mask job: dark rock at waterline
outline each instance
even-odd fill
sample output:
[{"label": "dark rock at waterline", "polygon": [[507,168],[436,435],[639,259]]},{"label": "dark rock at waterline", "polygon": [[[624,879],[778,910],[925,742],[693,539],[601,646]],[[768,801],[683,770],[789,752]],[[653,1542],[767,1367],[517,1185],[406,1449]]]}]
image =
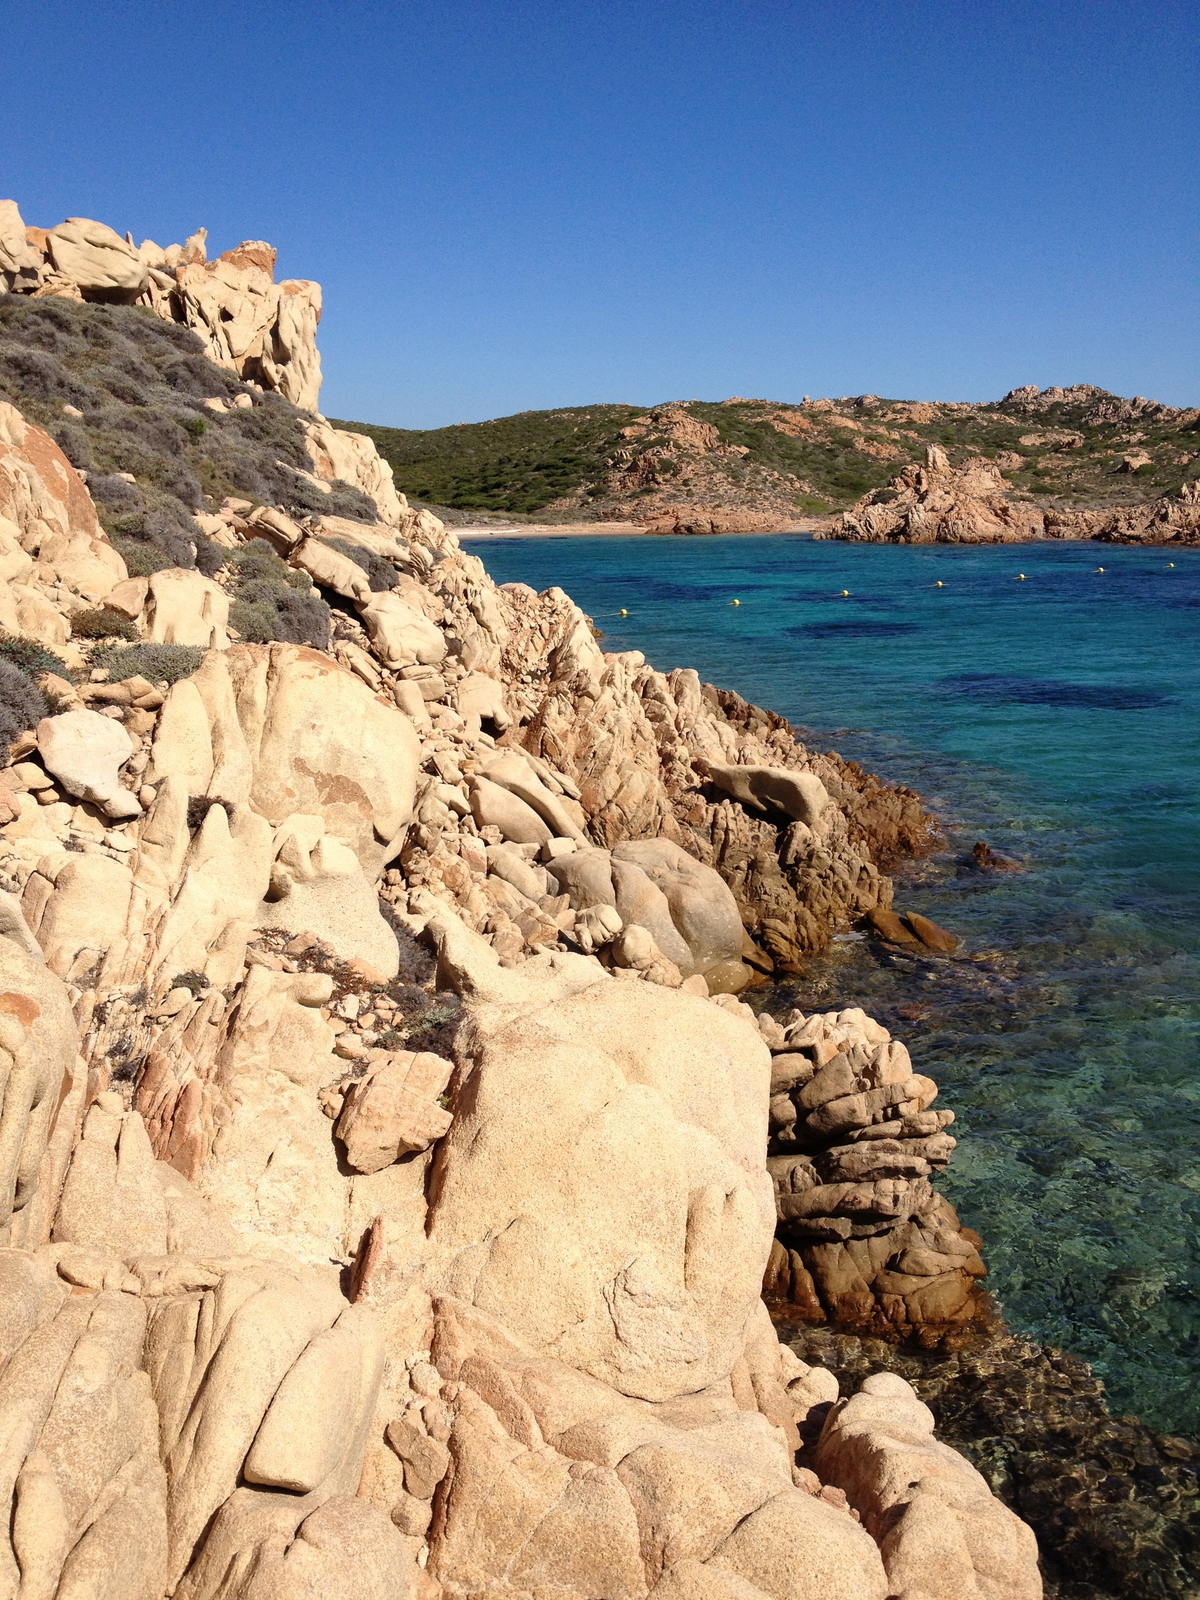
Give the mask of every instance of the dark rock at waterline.
[{"label": "dark rock at waterline", "polygon": [[899,914],[894,911],[877,908],[866,913],[863,920],[871,931],[888,942],[905,945],[919,945],[940,953],[947,953],[958,947],[959,940],[930,919],[915,913]]},{"label": "dark rock at waterline", "polygon": [[984,872],[1019,872],[1024,870],[1024,863],[1013,858],[994,851],[983,841],[977,841],[968,857],[961,858],[960,866],[973,870]]},{"label": "dark rock at waterline", "polygon": [[1033,1526],[1039,1540],[1047,1600],[1195,1600],[1200,1594],[1200,1439],[1156,1434],[1135,1418],[1111,1416],[1105,1403],[1103,1385],[1077,1357],[1019,1338],[1001,1327],[980,1335],[954,1352],[932,1351],[776,1320],[779,1335],[806,1363],[824,1365],[837,1375],[846,1394],[873,1371],[894,1371],[908,1380],[936,1415],[939,1438],[966,1454],[1001,1499]]},{"label": "dark rock at waterline", "polygon": [[931,920],[917,913],[906,913],[904,919],[907,925],[926,948],[942,953],[947,953],[955,949],[961,941]]},{"label": "dark rock at waterline", "polygon": [[892,943],[905,944],[914,944],[918,942],[915,935],[906,925],[898,913],[877,907],[866,914],[864,921],[871,932]]}]

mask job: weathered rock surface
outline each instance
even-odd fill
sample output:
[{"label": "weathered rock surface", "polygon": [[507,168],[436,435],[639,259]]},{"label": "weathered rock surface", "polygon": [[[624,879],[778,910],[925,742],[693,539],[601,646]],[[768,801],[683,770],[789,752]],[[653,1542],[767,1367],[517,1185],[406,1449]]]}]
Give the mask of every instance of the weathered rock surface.
[{"label": "weathered rock surface", "polygon": [[138,249],[104,223],[73,217],[51,229],[25,228],[14,201],[0,203],[0,271],[10,292],[66,295],[91,301],[144,305],[166,320],[184,323],[202,335],[210,360],[265,388],[274,390],[315,414],[322,376],[315,334],[321,311],[320,286],[305,280],[274,281],[275,249],[260,241],[247,241],[208,262],[203,228],[184,245],[161,248],[147,239]]},{"label": "weathered rock surface", "polygon": [[1010,542],[1043,537],[1046,521],[1040,508],[1008,499],[999,467],[984,458],[969,461],[959,468],[952,468],[946,452],[933,444],[926,451],[925,466],[907,466],[885,489],[867,494],[837,520],[831,533],[814,535],[866,542],[926,543],[931,542],[974,543]]},{"label": "weathered rock surface", "polygon": [[770,1107],[771,1137],[768,1165],[775,1184],[779,1229],[765,1281],[766,1296],[791,1301],[805,1318],[880,1331],[916,1332],[925,1341],[987,1314],[976,1285],[984,1275],[978,1236],[963,1228],[950,1203],[932,1188],[930,1178],[949,1161],[956,1142],[947,1131],[954,1113],[931,1110],[938,1086],[913,1070],[905,1047],[859,1010],[796,1019],[786,1030],[768,1022],[773,1060]]},{"label": "weathered rock surface", "polygon": [[99,805],[110,817],[123,818],[140,815],[142,808],[136,797],[119,784],[119,771],[133,753],[133,745],[127,731],[118,723],[91,710],[76,710],[43,719],[38,728],[38,749],[45,767],[68,793]]},{"label": "weathered rock surface", "polygon": [[889,1372],[867,1377],[857,1395],[836,1404],[826,1421],[813,1460],[818,1473],[841,1486],[880,1546],[892,1591],[901,1594],[917,1592],[936,1600],[957,1600],[974,1592],[1002,1600],[1038,1600],[1042,1592],[1035,1537],[1029,1527],[993,1497],[983,1477],[959,1453],[934,1439],[934,1416],[903,1379]]},{"label": "weathered rock surface", "polygon": [[45,245],[51,265],[60,278],[77,287],[86,298],[121,303],[132,303],[147,289],[148,271],[134,248],[106,225],[88,219],[70,218],[46,234]]},{"label": "weathered rock surface", "polygon": [[1046,532],[1049,537],[1086,538],[1115,543],[1194,544],[1200,541],[1200,482],[1194,480],[1183,485],[1178,494],[1133,505],[1096,510],[1051,510],[1046,513]]},{"label": "weathered rock surface", "polygon": [[86,488],[57,445],[44,431],[28,423],[13,406],[0,401],[0,576],[0,622],[8,631],[34,637],[54,647],[69,638],[69,622],[57,606],[47,604],[42,588],[60,585],[89,601],[99,602],[127,575],[124,562],[103,534]]},{"label": "weathered rock surface", "polygon": [[[13,745],[0,838],[0,1159],[0,1439],[0,1568],[7,1593],[65,1599],[309,1600],[510,1596],[512,1600],[872,1600],[938,1590],[941,1534],[966,1550],[980,1593],[997,1549],[1030,1552],[971,1474],[896,1400],[865,1446],[847,1405],[822,1477],[796,1459],[837,1394],[777,1340],[761,1297],[764,1278],[803,1311],[920,1333],[970,1320],[979,1255],[928,1181],[953,1144],[903,1049],[861,1014],[761,1024],[732,994],[892,897],[880,864],[929,838],[918,799],[800,745],[786,723],[684,673],[658,674],[635,653],[603,655],[585,615],[559,590],[498,589],[434,517],[391,502],[370,451],[314,423],[314,477],[353,471],[382,511],[374,526],[240,505],[204,531],[229,550],[256,536],[342,597],[329,655],[301,645],[228,643],[223,582],[175,569],[130,581],[99,530],[82,480],[8,407],[1,461],[12,623],[23,636],[69,644],[70,616],[111,592],[147,641],[201,646],[201,666],[174,682],[92,680],[82,648],[36,736]],[[214,358],[278,387],[315,382],[302,294],[275,290],[268,246],[249,245],[209,265],[201,236],[182,247],[122,250],[81,294],[122,294],[118,264],[136,258],[153,309],[209,328]],[[888,1499],[918,1453],[928,1491]],[[38,287],[66,293],[58,267]]]}]

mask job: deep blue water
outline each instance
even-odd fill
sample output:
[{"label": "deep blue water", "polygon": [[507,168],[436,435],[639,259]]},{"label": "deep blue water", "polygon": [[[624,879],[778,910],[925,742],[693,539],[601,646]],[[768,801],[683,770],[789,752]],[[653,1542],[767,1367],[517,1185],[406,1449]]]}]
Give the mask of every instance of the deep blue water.
[{"label": "deep blue water", "polygon": [[[1172,1430],[1200,1430],[1200,597],[1200,552],[1062,544],[908,547],[843,544],[780,535],[702,538],[582,538],[469,541],[497,581],[563,586],[603,629],[605,650],[640,649],[660,669],[683,665],[789,717],[820,748],[832,748],[920,791],[947,829],[948,848],[899,882],[896,904],[924,912],[965,937],[964,956],[943,963],[880,963],[863,943],[843,943],[812,965],[799,998],[814,1007],[863,1002],[903,1036],[958,1115],[959,1146],[943,1187],[985,1239],[993,1289],[1010,1324],[1086,1357],[1107,1384],[1113,1406]],[[977,838],[1027,864],[1019,874],[981,877],[958,864]]]}]

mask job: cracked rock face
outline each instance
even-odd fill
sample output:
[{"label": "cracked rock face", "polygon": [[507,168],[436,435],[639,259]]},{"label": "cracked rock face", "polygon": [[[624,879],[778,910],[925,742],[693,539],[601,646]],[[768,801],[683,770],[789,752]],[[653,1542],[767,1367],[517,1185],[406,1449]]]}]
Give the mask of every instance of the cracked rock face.
[{"label": "cracked rock face", "polygon": [[[977,1593],[1018,1600],[1038,1594],[1030,1540],[931,1432],[907,1386],[840,1401],[835,1380],[779,1343],[762,1298],[763,1283],[801,1314],[935,1333],[975,1315],[978,1247],[931,1185],[954,1144],[902,1045],[859,1012],[771,1023],[734,997],[892,899],[886,860],[929,842],[919,800],[800,744],[785,722],[683,672],[658,674],[636,652],[604,656],[583,613],[561,592],[497,586],[433,516],[403,506],[368,441],[317,424],[313,476],[352,470],[377,501],[376,524],[222,507],[200,531],[228,550],[257,537],[341,596],[331,650],[229,642],[220,580],[174,571],[128,581],[78,477],[12,407],[0,410],[0,509],[18,531],[0,550],[0,620],[29,640],[56,641],[79,682],[57,681],[58,709],[0,766],[0,1219],[0,1585],[21,1599],[120,1600],[478,1600],[861,1600]],[[214,356],[288,385],[313,381],[304,286],[271,285],[269,246],[249,245],[209,265],[201,237],[137,251],[155,312],[210,321]],[[144,641],[196,640],[202,663],[175,683],[92,681],[70,618],[111,591]],[[0,209],[0,269],[34,273],[20,252]]]}]

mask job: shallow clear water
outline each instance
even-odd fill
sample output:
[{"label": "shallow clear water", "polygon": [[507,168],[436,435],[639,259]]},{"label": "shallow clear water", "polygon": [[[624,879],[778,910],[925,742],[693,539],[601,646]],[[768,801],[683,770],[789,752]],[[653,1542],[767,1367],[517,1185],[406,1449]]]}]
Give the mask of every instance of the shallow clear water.
[{"label": "shallow clear water", "polygon": [[[860,943],[840,944],[799,982],[800,1004],[865,1003],[902,1035],[958,1114],[959,1149],[943,1187],[986,1240],[992,1287],[1010,1324],[1092,1360],[1115,1405],[1171,1430],[1200,1430],[1200,613],[1200,552],[1065,545],[893,547],[837,544],[779,535],[703,538],[582,538],[470,541],[497,581],[563,586],[597,621],[607,650],[640,649],[660,669],[684,665],[811,730],[815,740],[918,790],[943,821],[949,847],[898,885],[897,904],[922,911],[966,937],[961,959],[880,961]],[[1027,863],[1020,874],[978,875],[960,864],[976,838]]]}]

